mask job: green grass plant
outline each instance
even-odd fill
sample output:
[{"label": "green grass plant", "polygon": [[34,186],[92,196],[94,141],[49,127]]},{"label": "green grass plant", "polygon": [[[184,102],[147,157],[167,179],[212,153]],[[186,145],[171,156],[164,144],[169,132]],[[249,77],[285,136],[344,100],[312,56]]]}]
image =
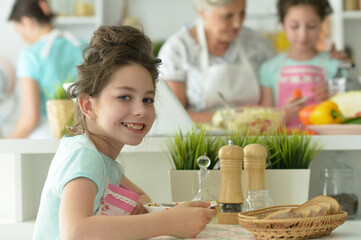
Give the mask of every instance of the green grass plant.
[{"label": "green grass plant", "polygon": [[221,145],[228,145],[228,141],[231,140],[232,140],[233,144],[236,145],[237,145],[243,148],[248,145],[253,143],[257,143],[262,145],[266,147],[266,143],[263,138],[259,135],[253,135],[249,134],[249,132],[247,128],[244,128],[240,131],[232,131],[227,133],[223,139],[223,144]]},{"label": "green grass plant", "polygon": [[170,160],[174,165],[177,170],[198,169],[197,162],[197,158],[202,155],[205,155],[209,157],[211,161],[209,168],[213,168],[218,160],[218,151],[222,144],[222,138],[206,135],[206,128],[198,128],[194,127],[194,128],[188,130],[185,136],[180,130],[175,132],[173,136],[168,138],[167,147],[169,151],[170,156]]},{"label": "green grass plant", "polygon": [[74,82],[72,78],[70,76],[67,78],[59,84],[53,84],[54,94],[49,94],[51,93],[47,92],[45,94],[48,99],[58,100],[65,99],[70,99],[67,93],[63,87],[63,84],[66,83],[70,83]]},{"label": "green grass plant", "polygon": [[288,132],[286,127],[284,126],[273,135],[265,135],[264,137],[268,150],[267,169],[307,169],[314,158],[322,149],[321,144],[317,141],[311,144],[311,136],[306,134],[305,132],[298,129],[293,130],[291,133]]},{"label": "green grass plant", "polygon": [[54,93],[54,97],[53,95],[52,99],[70,99],[65,90],[63,86],[64,83],[69,83],[73,82],[72,78],[70,77],[69,77],[59,85],[54,86],[55,91]]},{"label": "green grass plant", "polygon": [[56,100],[63,99],[69,99],[69,98],[66,92],[63,87],[64,86],[55,86],[54,89],[55,87],[55,92],[52,99]]},{"label": "green grass plant", "polygon": [[168,157],[175,169],[180,170],[187,170],[198,169],[196,159],[202,155],[206,155],[212,160],[209,169],[213,169],[218,160],[218,152],[221,147],[228,144],[228,140],[232,140],[234,145],[240,146],[243,148],[249,144],[256,143],[263,145],[268,150],[267,165],[267,169],[307,169],[314,158],[322,149],[318,141],[311,143],[311,136],[304,133],[304,131],[297,129],[290,134],[284,125],[281,129],[271,134],[250,135],[247,130],[228,132],[223,136],[212,136],[208,135],[205,127],[195,127],[189,130],[184,134],[180,131],[176,131],[173,136],[168,137],[166,146],[169,153]]}]

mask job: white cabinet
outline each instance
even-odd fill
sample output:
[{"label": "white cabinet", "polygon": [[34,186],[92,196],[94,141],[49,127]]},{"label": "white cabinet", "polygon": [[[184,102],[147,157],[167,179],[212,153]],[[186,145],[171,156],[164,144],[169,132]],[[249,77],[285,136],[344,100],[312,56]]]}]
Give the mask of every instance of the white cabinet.
[{"label": "white cabinet", "polygon": [[[103,0],[72,0],[68,1],[62,0],[61,1],[57,0],[52,0],[54,1],[50,1],[51,7],[53,12],[58,13],[60,10],[60,15],[55,18],[55,24],[60,25],[77,24],[88,25],[92,25],[97,26],[103,23]],[[77,8],[76,4],[83,4],[78,6],[78,7],[85,6],[84,8],[92,8],[93,15],[84,14],[77,14],[75,9]],[[61,9],[58,8],[66,9],[64,13],[61,13]],[[87,10],[83,10],[83,12]]]},{"label": "white cabinet", "polygon": [[[66,9],[65,13],[60,15],[55,18],[54,25],[58,28],[70,31],[80,38],[88,40],[92,35],[92,34],[96,28],[104,23],[104,4],[103,0],[52,0],[50,2],[53,13],[62,12],[56,8]],[[75,14],[76,4],[85,4],[83,3],[90,4],[93,10],[93,15],[89,16],[82,16]]]},{"label": "white cabinet", "polygon": [[[344,11],[344,0],[329,0],[332,6],[333,10],[333,15],[331,19],[332,23],[332,28],[331,30],[332,38],[338,50],[343,50],[346,46],[352,48],[354,60],[356,64],[356,67],[361,64],[361,47],[360,49],[361,35],[360,27],[361,21],[361,10],[349,11]],[[359,72],[361,69],[359,67]]]}]

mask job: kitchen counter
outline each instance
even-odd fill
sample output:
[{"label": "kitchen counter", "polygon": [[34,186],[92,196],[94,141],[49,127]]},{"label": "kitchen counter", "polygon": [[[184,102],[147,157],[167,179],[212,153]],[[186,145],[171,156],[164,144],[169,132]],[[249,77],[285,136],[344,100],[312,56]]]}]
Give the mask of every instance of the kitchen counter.
[{"label": "kitchen counter", "polygon": [[[235,239],[244,240],[256,240],[256,238],[249,232],[245,229],[238,225],[229,225],[213,224],[209,224],[197,237],[196,239],[202,239],[225,240],[231,240]],[[314,238],[312,239],[329,240],[359,240],[361,236],[361,220],[348,220],[342,225],[337,228],[328,236],[320,238]],[[166,236],[154,238],[151,239],[180,239],[178,238]]]},{"label": "kitchen counter", "polygon": [[[17,239],[26,239],[31,233],[39,204],[42,188],[45,181],[49,166],[59,144],[59,140],[54,139],[40,140],[32,140],[22,139],[12,140],[0,139],[0,188],[6,197],[1,199],[0,210],[0,239],[11,239],[17,235]],[[169,160],[167,154],[163,149],[166,149],[166,144],[167,138],[161,137],[148,137],[138,146],[125,146],[122,153],[117,161],[124,165],[126,175],[140,187],[145,190],[154,202],[166,202],[171,201],[171,193],[168,170],[173,168],[172,164]],[[341,150],[346,152],[348,157],[349,162],[356,170],[359,176],[361,176],[361,166],[360,162],[361,148],[361,135],[353,136],[312,136],[312,142],[319,141],[323,146],[323,150],[312,162],[310,166],[311,170],[311,181],[309,198],[320,194],[316,183],[319,183],[319,172],[323,165],[329,161],[329,152],[335,150]],[[355,227],[355,231],[361,228],[361,224],[358,220],[353,223],[347,224],[349,230]],[[357,214],[360,215],[360,208]]]},{"label": "kitchen counter", "polygon": [[[197,237],[197,239],[229,240],[233,239],[256,240],[251,233],[241,227],[237,225],[227,225],[209,224]],[[28,222],[13,224],[0,222],[0,240],[30,240],[33,232],[34,222]],[[313,239],[326,240],[359,240],[361,236],[361,218],[353,220],[348,220],[342,225],[337,228],[328,236],[320,238],[315,238]],[[178,238],[166,236],[154,238],[152,239],[178,239]],[[235,228],[237,231],[236,235],[232,234]],[[21,229],[23,231],[18,231]]]}]

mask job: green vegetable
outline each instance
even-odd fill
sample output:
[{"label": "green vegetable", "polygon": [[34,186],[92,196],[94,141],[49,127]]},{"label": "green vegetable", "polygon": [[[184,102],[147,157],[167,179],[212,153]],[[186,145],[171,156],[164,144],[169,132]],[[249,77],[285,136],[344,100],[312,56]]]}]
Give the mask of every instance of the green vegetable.
[{"label": "green vegetable", "polygon": [[355,117],[353,118],[349,118],[344,121],[343,120],[343,124],[361,124],[361,117]]}]

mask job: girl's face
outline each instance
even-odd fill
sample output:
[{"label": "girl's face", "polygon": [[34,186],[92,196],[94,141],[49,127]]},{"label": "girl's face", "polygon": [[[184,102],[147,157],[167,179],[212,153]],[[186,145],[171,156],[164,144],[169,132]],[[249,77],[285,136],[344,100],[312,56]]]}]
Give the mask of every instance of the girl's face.
[{"label": "girl's face", "polygon": [[133,145],[139,144],[150,129],[155,119],[154,99],[155,95],[155,91],[150,73],[143,67],[137,64],[119,67],[112,76],[109,83],[103,89],[98,98],[94,100],[95,109],[94,122],[92,131],[103,136],[107,137],[109,141],[122,147],[124,144]]},{"label": "girl's face", "polygon": [[31,39],[29,35],[29,31],[26,25],[21,22],[13,22],[14,26],[16,30],[20,35],[25,42],[30,43],[31,43]]},{"label": "girl's face", "polygon": [[20,34],[24,41],[30,44],[34,43],[38,39],[34,35],[35,30],[37,25],[35,21],[31,18],[27,17],[22,17],[20,21],[19,22],[15,21],[13,21],[14,26],[16,31]]},{"label": "girl's face", "polygon": [[315,45],[318,40],[321,24],[321,20],[314,8],[312,6],[304,5],[297,5],[299,6],[294,6],[289,9],[284,19],[283,26],[285,32],[290,43],[292,48],[297,49],[301,51],[308,50],[313,50]]},{"label": "girl's face", "polygon": [[205,12],[201,11],[198,12],[204,22],[204,26],[208,37],[212,37],[219,42],[224,43],[230,43],[236,38],[238,33],[242,26],[245,16],[245,11],[246,5],[245,0],[234,0],[233,2],[225,6],[220,7],[216,7]]}]

